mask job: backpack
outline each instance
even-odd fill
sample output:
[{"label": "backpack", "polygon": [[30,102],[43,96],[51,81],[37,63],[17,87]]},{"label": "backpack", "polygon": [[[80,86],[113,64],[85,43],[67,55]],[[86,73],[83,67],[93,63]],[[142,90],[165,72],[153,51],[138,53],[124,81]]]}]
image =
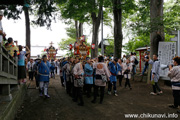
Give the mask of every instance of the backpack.
[{"label": "backpack", "polygon": [[138,65],[139,61],[135,58],[135,62],[134,60],[135,65]]}]

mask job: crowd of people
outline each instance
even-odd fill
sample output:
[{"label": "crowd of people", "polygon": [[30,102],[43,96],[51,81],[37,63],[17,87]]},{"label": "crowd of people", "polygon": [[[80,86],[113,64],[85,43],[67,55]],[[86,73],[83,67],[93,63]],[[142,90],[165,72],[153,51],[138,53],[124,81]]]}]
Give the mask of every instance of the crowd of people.
[{"label": "crowd of people", "polygon": [[[131,53],[129,57],[124,55],[122,59],[120,58],[114,58],[113,55],[111,57],[101,56],[92,59],[88,57],[84,61],[78,57],[73,58],[71,57],[63,58],[59,60],[48,60],[46,55],[43,55],[42,58],[38,58],[34,60],[30,58],[30,52],[29,48],[24,46],[18,45],[18,42],[13,40],[11,37],[6,40],[6,34],[3,30],[1,21],[3,17],[3,13],[4,12],[0,11],[0,44],[5,46],[6,49],[12,57],[18,57],[18,74],[19,84],[23,84],[26,83],[26,72],[29,76],[29,80],[33,81],[34,76],[35,77],[36,83],[36,88],[39,89],[39,96],[49,98],[50,96],[48,93],[48,87],[50,78],[55,78],[55,74],[59,74],[61,82],[61,84],[65,89],[68,95],[71,96],[73,101],[79,103],[77,104],[84,107],[83,94],[85,94],[89,99],[93,95],[92,103],[97,103],[97,97],[100,96],[99,104],[102,104],[104,99],[105,88],[108,83],[108,88],[107,92],[110,96],[113,93],[114,96],[118,96],[117,87],[117,83],[119,83],[119,86],[122,86],[122,80],[124,77],[125,81],[124,87],[133,90],[130,82],[131,77],[134,81],[134,76],[136,73],[136,67],[139,62],[136,57],[136,53]],[[152,64],[152,68],[150,74],[153,91],[149,94],[154,95],[164,94],[163,93],[158,84],[159,78],[160,61],[158,59],[158,55],[154,54],[152,60],[146,51],[145,51],[143,60],[145,63],[143,71],[141,74],[143,76],[145,72],[148,68],[149,64]],[[169,70],[168,75],[171,79],[174,100],[174,104],[168,107],[174,108],[178,108],[180,105],[180,57],[176,57],[172,59],[174,60],[173,65],[169,65]]]},{"label": "crowd of people", "polygon": [[[103,102],[106,84],[108,84],[108,88],[107,92],[110,96],[112,93],[112,86],[113,88],[113,94],[118,97],[117,90],[117,81],[119,81],[119,86],[122,86],[122,79],[125,78],[125,83],[124,87],[126,88],[128,86],[130,90],[132,90],[131,83],[130,85],[130,80],[132,75],[136,74],[136,66],[138,62],[136,58],[136,54],[131,53],[130,57],[125,56],[121,59],[100,56],[97,58],[91,59],[87,56],[86,61],[82,61],[78,57],[74,59],[70,57],[61,59],[59,63],[60,69],[60,75],[61,83],[66,89],[67,94],[68,94],[72,97],[74,102],[80,101],[78,105],[83,106],[84,104],[83,98],[83,94],[84,92],[89,99],[93,94],[93,100],[90,102],[95,103],[97,102],[97,96],[101,96],[100,97],[99,103],[102,104]],[[150,78],[153,90],[154,91],[149,94],[154,95],[158,95],[163,94],[163,92],[160,88],[158,84],[159,79],[160,77],[159,73],[160,67],[160,62],[158,59],[158,55],[154,54],[152,59],[151,60],[150,56],[147,51],[146,53],[145,51],[143,60],[145,63],[144,68],[141,74],[141,75],[145,75],[144,74],[150,64],[152,64],[152,70],[151,68]],[[176,57],[172,59],[174,61],[172,65],[169,65],[169,71],[168,75],[171,79],[173,94],[174,100],[174,104],[168,107],[177,109],[180,104],[180,66],[179,68],[180,62],[180,57]],[[92,89],[93,87],[93,91],[92,93]],[[180,111],[176,112],[180,113]]]},{"label": "crowd of people", "polygon": [[[79,59],[78,57],[74,58],[68,57],[69,58],[64,58],[59,61],[60,73],[60,77],[62,86],[66,88],[66,92],[72,97],[74,102],[80,101],[78,105],[82,106],[84,105],[83,98],[83,94],[85,94],[89,99],[93,94],[93,98],[92,103],[96,103],[97,99],[97,96],[100,96],[100,101],[98,102],[102,105],[104,96],[106,84],[107,84],[108,88],[107,92],[109,95],[113,94],[114,96],[118,96],[117,89],[117,83],[119,83],[118,87],[119,86],[122,87],[122,80],[124,77],[125,81],[124,88],[128,87],[131,91],[132,89],[132,85],[131,87],[130,81],[131,77],[135,75],[136,73],[136,66],[138,62],[136,56],[136,54],[132,53],[129,57],[124,55],[122,59],[114,58],[113,56],[109,57],[104,56],[100,56],[96,58],[92,59],[88,57],[84,60]],[[157,93],[156,90],[158,88],[158,77],[157,75],[159,74],[157,70],[159,66],[156,65],[156,61],[157,55],[153,55],[153,60],[148,60],[148,64],[153,64],[152,74],[151,76],[153,82],[155,77],[156,78],[157,78],[153,85],[153,89],[155,91],[150,93],[153,95],[162,94],[162,92],[159,88]],[[113,87],[113,92],[112,90]]]}]

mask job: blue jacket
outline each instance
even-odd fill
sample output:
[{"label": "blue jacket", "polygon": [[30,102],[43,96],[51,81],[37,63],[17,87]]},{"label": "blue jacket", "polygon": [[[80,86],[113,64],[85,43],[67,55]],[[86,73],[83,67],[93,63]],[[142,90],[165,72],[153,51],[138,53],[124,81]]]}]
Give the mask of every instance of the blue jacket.
[{"label": "blue jacket", "polygon": [[109,67],[111,74],[110,78],[110,82],[116,82],[117,81],[116,77],[119,71],[121,71],[121,66],[120,65],[116,63],[116,67],[115,64],[113,62],[109,62]]},{"label": "blue jacket", "polygon": [[85,65],[84,69],[85,75],[85,84],[93,84],[93,69],[88,63],[86,64]]},{"label": "blue jacket", "polygon": [[39,71],[38,69],[39,75],[39,81],[44,81],[49,82],[49,75],[51,68],[51,64],[47,61],[46,65],[42,60],[38,67]]}]

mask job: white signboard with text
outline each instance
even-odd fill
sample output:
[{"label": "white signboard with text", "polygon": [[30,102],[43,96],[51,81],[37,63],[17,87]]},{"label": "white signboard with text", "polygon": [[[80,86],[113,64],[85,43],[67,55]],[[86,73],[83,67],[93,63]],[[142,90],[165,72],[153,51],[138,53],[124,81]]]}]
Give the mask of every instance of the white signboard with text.
[{"label": "white signboard with text", "polygon": [[[172,59],[175,57],[176,53],[176,42],[159,42],[158,57],[159,60],[161,65],[167,65],[172,64]],[[168,68],[163,70],[160,68],[160,76],[163,77],[167,77],[169,69]]]}]

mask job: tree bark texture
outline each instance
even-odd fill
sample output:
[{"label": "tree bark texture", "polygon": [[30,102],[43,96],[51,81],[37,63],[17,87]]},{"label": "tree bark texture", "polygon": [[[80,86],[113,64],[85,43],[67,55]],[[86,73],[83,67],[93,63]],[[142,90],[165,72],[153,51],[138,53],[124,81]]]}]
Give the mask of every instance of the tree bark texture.
[{"label": "tree bark texture", "polygon": [[83,23],[76,21],[75,22],[76,34],[76,38],[77,42],[79,42],[79,38],[83,35]]},{"label": "tree bark texture", "polygon": [[30,38],[31,34],[30,27],[30,23],[29,12],[28,8],[24,7],[25,20],[26,32],[26,46],[30,47],[28,48],[31,49],[31,39]]},{"label": "tree bark texture", "polygon": [[150,36],[151,46],[150,46],[151,48],[150,53],[152,59],[153,54],[158,54],[158,49],[159,43],[160,41],[164,41],[164,33],[163,18],[163,8],[164,0],[150,0],[150,11],[151,27],[151,31]]},{"label": "tree bark texture", "polygon": [[91,52],[91,57],[94,58],[98,56],[98,37],[99,31],[100,23],[102,16],[101,14],[102,10],[102,6],[99,6],[99,9],[98,14],[97,16],[95,12],[92,12],[91,15],[92,20],[93,24],[93,28],[92,39],[92,44],[95,44],[95,49],[92,49]]},{"label": "tree bark texture", "polygon": [[113,0],[113,6],[114,22],[114,57],[117,58],[121,58],[122,48],[123,35],[122,32],[122,11],[121,4],[121,0]]}]

